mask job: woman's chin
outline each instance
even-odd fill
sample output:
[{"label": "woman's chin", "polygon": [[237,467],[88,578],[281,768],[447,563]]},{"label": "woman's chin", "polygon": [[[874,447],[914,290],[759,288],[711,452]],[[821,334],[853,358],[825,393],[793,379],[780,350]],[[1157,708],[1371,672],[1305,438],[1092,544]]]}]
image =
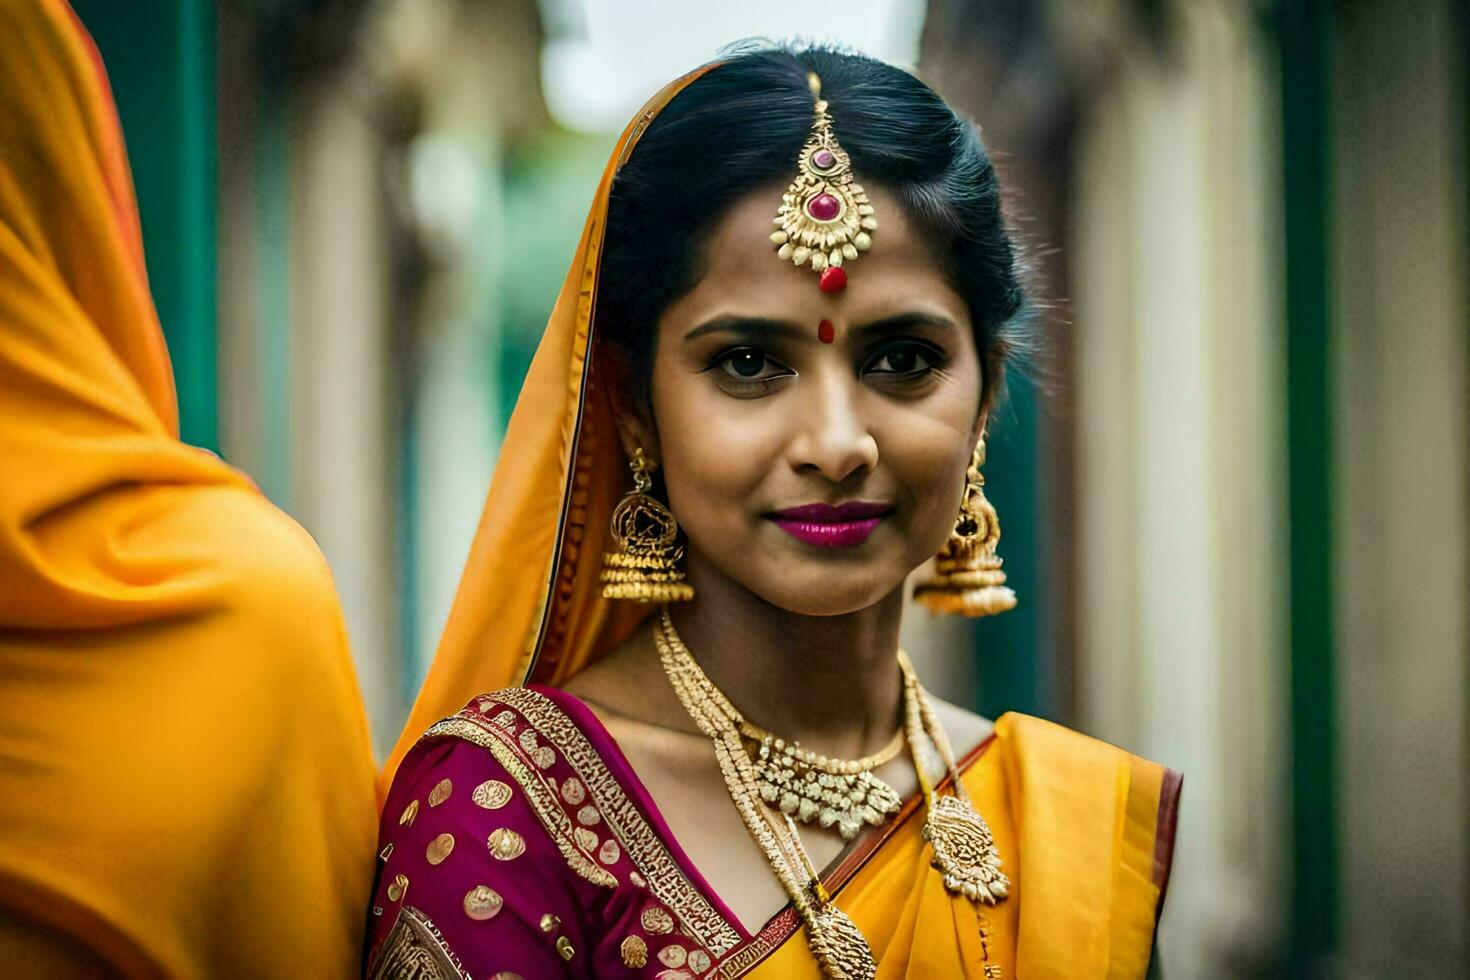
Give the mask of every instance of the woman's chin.
[{"label": "woman's chin", "polygon": [[813,572],[801,572],[765,580],[752,590],[766,601],[789,612],[805,616],[837,616],[850,614],[877,604],[903,584],[903,576],[889,583],[882,577],[847,568],[841,569],[826,568]]}]

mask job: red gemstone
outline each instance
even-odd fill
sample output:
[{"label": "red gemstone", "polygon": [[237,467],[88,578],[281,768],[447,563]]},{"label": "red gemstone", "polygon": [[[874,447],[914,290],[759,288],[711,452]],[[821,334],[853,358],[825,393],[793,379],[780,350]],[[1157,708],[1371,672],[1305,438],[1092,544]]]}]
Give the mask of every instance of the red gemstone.
[{"label": "red gemstone", "polygon": [[841,210],[841,204],[834,195],[824,192],[813,197],[807,204],[807,212],[815,219],[821,221],[831,221],[839,215]]},{"label": "red gemstone", "polygon": [[842,267],[830,266],[820,274],[819,287],[824,293],[835,293],[844,289],[847,283],[847,275]]},{"label": "red gemstone", "polygon": [[835,330],[833,324],[828,320],[824,319],[819,322],[818,336],[821,342],[829,344],[834,342],[835,338]]}]

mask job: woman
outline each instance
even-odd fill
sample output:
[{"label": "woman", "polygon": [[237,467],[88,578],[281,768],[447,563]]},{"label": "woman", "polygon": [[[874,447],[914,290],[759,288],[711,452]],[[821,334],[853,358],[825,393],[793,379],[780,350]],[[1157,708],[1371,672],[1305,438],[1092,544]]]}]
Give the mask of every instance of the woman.
[{"label": "woman", "polygon": [[96,50],[61,0],[0,0],[0,450],[0,970],[6,977],[351,975],[360,969],[361,908],[372,882],[374,766],[340,612],[328,570],[310,537],[219,458],[179,442],[173,378],[147,283],[137,211],[117,117]]},{"label": "woman", "polygon": [[376,976],[1128,977],[1144,974],[1168,871],[1179,779],[1160,767],[1040,720],[1009,713],[993,723],[928,696],[897,647],[906,576],[937,553],[934,572],[916,590],[935,609],[985,615],[1015,604],[994,551],[999,530],[982,490],[983,437],[1023,298],[994,173],[975,132],[912,76],[868,59],[816,49],[747,51],[673,82],[627,128],[607,168],[570,273],[517,407],[447,634],[393,763],[380,835],[380,873],[369,915],[368,972]]}]

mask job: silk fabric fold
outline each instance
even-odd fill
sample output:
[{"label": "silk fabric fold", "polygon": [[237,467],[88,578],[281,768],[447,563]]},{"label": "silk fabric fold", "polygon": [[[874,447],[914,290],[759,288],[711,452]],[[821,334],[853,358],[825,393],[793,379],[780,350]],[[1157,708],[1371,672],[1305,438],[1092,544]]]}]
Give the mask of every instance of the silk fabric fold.
[{"label": "silk fabric fold", "polygon": [[171,369],[148,288],[139,222],[121,131],[99,57],[78,20],[61,0],[0,0],[0,610],[0,961],[7,976],[349,975],[358,967],[361,910],[371,883],[375,805],[367,728],[330,572],[312,540],[239,473],[211,454],[180,443]]}]

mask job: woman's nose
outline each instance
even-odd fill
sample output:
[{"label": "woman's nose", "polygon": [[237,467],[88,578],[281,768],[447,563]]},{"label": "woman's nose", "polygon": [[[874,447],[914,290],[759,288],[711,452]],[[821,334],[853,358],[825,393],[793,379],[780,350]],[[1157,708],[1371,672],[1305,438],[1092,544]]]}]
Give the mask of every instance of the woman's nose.
[{"label": "woman's nose", "polygon": [[875,467],[878,460],[878,446],[868,427],[860,406],[860,393],[856,388],[856,380],[834,371],[820,371],[804,375],[803,398],[790,409],[801,414],[795,420],[795,435],[789,448],[790,464],[799,472],[817,472],[835,483],[841,483],[858,471]]}]

